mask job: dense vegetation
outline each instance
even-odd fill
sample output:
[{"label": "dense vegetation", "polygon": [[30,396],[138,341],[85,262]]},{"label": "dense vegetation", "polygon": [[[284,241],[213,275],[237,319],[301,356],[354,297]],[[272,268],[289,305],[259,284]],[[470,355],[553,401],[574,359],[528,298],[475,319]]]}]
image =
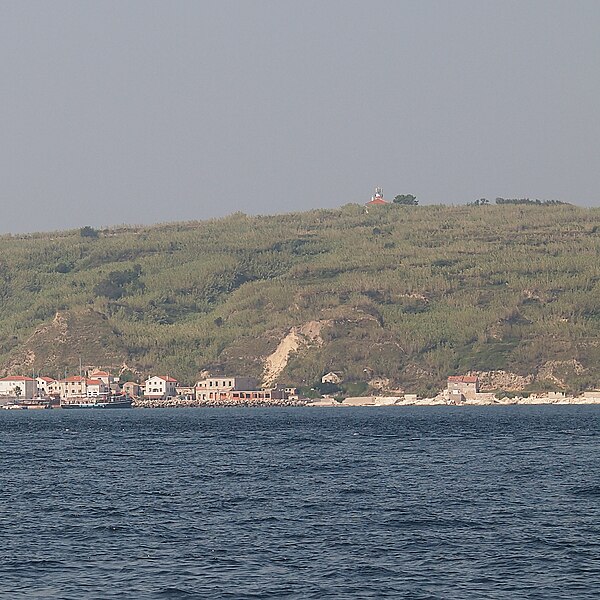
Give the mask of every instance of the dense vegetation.
[{"label": "dense vegetation", "polygon": [[292,356],[282,376],[283,381],[312,386],[329,370],[338,371],[361,389],[374,378],[390,378],[390,385],[423,391],[439,387],[447,375],[474,370],[505,370],[520,374],[547,372],[549,385],[562,382],[574,389],[600,386],[600,210],[561,205],[407,206],[392,204],[368,210],[358,205],[286,215],[249,217],[240,213],[220,220],[137,227],[0,237],[0,364],[5,372],[26,374],[41,371],[54,376],[77,369],[80,356],[85,364],[116,368],[125,364],[143,374],[151,371],[171,374],[191,383],[201,371],[249,373],[261,377],[264,359],[291,329],[313,320],[323,322],[322,341]]}]

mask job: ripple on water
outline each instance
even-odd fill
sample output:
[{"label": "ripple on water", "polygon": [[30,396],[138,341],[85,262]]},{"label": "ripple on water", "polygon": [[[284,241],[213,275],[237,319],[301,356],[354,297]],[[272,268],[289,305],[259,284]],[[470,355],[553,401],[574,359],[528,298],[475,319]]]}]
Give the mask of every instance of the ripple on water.
[{"label": "ripple on water", "polygon": [[345,411],[282,409],[125,411],[114,414],[49,411],[4,411],[0,416],[0,598],[110,599],[115,598],[389,598],[433,599],[596,598],[600,571],[600,486],[593,478],[600,468],[600,407],[486,407],[463,411],[436,407]]}]

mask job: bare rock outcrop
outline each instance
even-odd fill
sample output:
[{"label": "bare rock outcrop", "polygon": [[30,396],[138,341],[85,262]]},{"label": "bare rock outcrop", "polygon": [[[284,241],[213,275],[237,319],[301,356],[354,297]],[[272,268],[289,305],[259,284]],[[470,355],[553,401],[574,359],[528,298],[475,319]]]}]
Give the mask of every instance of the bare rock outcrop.
[{"label": "bare rock outcrop", "polygon": [[323,341],[321,334],[323,327],[331,325],[332,321],[328,320],[321,321],[310,321],[299,327],[293,327],[288,333],[280,342],[274,352],[265,359],[263,379],[263,385],[267,387],[274,384],[287,365],[291,354],[310,347],[322,345]]},{"label": "bare rock outcrop", "polygon": [[483,392],[496,390],[519,391],[523,390],[534,381],[534,374],[520,375],[502,370],[495,370],[493,371],[474,371],[470,374],[476,375],[479,379],[480,390]]},{"label": "bare rock outcrop", "polygon": [[550,381],[560,387],[565,387],[564,377],[568,374],[573,373],[577,375],[582,375],[586,370],[580,362],[575,359],[571,359],[569,360],[556,360],[548,361],[538,370],[537,379],[540,380]]}]

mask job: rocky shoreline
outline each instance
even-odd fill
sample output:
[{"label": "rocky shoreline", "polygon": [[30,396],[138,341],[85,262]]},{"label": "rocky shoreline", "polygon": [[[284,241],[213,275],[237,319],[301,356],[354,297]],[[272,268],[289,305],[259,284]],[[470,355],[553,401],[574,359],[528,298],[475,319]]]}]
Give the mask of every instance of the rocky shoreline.
[{"label": "rocky shoreline", "polygon": [[545,395],[538,395],[495,398],[494,394],[481,394],[479,398],[458,403],[451,402],[444,395],[422,399],[382,396],[371,396],[346,398],[342,402],[328,397],[319,400],[303,399],[286,400],[274,399],[269,401],[261,400],[230,401],[212,402],[175,398],[171,398],[163,400],[147,399],[139,399],[134,401],[133,408],[198,408],[251,407],[336,407],[343,408],[347,407],[386,406],[472,406],[533,405],[600,404],[600,393],[596,395],[568,396],[559,394]]},{"label": "rocky shoreline", "polygon": [[546,395],[537,395],[496,398],[493,394],[478,394],[479,398],[466,400],[462,402],[453,402],[444,394],[431,398],[418,399],[414,398],[375,396],[347,398],[340,402],[332,398],[326,398],[316,401],[310,402],[308,406],[350,407],[355,406],[479,406],[535,405],[600,404],[600,391],[595,396],[589,393],[579,396],[567,396],[559,393]]}]

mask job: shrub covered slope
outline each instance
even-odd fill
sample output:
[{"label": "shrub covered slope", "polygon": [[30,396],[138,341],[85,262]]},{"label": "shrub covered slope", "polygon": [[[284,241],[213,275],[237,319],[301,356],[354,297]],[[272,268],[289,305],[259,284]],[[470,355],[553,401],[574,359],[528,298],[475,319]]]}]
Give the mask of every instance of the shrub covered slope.
[{"label": "shrub covered slope", "polygon": [[27,374],[40,371],[54,376],[77,369],[80,357],[85,364],[166,373],[192,383],[202,370],[263,375],[264,360],[292,330],[317,321],[319,333],[289,355],[279,380],[311,386],[327,371],[340,371],[347,383],[389,379],[389,386],[425,391],[439,387],[447,375],[469,371],[504,370],[521,375],[544,373],[549,384],[577,389],[600,386],[600,210],[567,206],[380,206],[368,210],[353,204],[342,208],[275,216],[250,217],[240,214],[213,221],[109,229],[90,236],[90,230],[0,237],[0,366],[4,372]]}]

